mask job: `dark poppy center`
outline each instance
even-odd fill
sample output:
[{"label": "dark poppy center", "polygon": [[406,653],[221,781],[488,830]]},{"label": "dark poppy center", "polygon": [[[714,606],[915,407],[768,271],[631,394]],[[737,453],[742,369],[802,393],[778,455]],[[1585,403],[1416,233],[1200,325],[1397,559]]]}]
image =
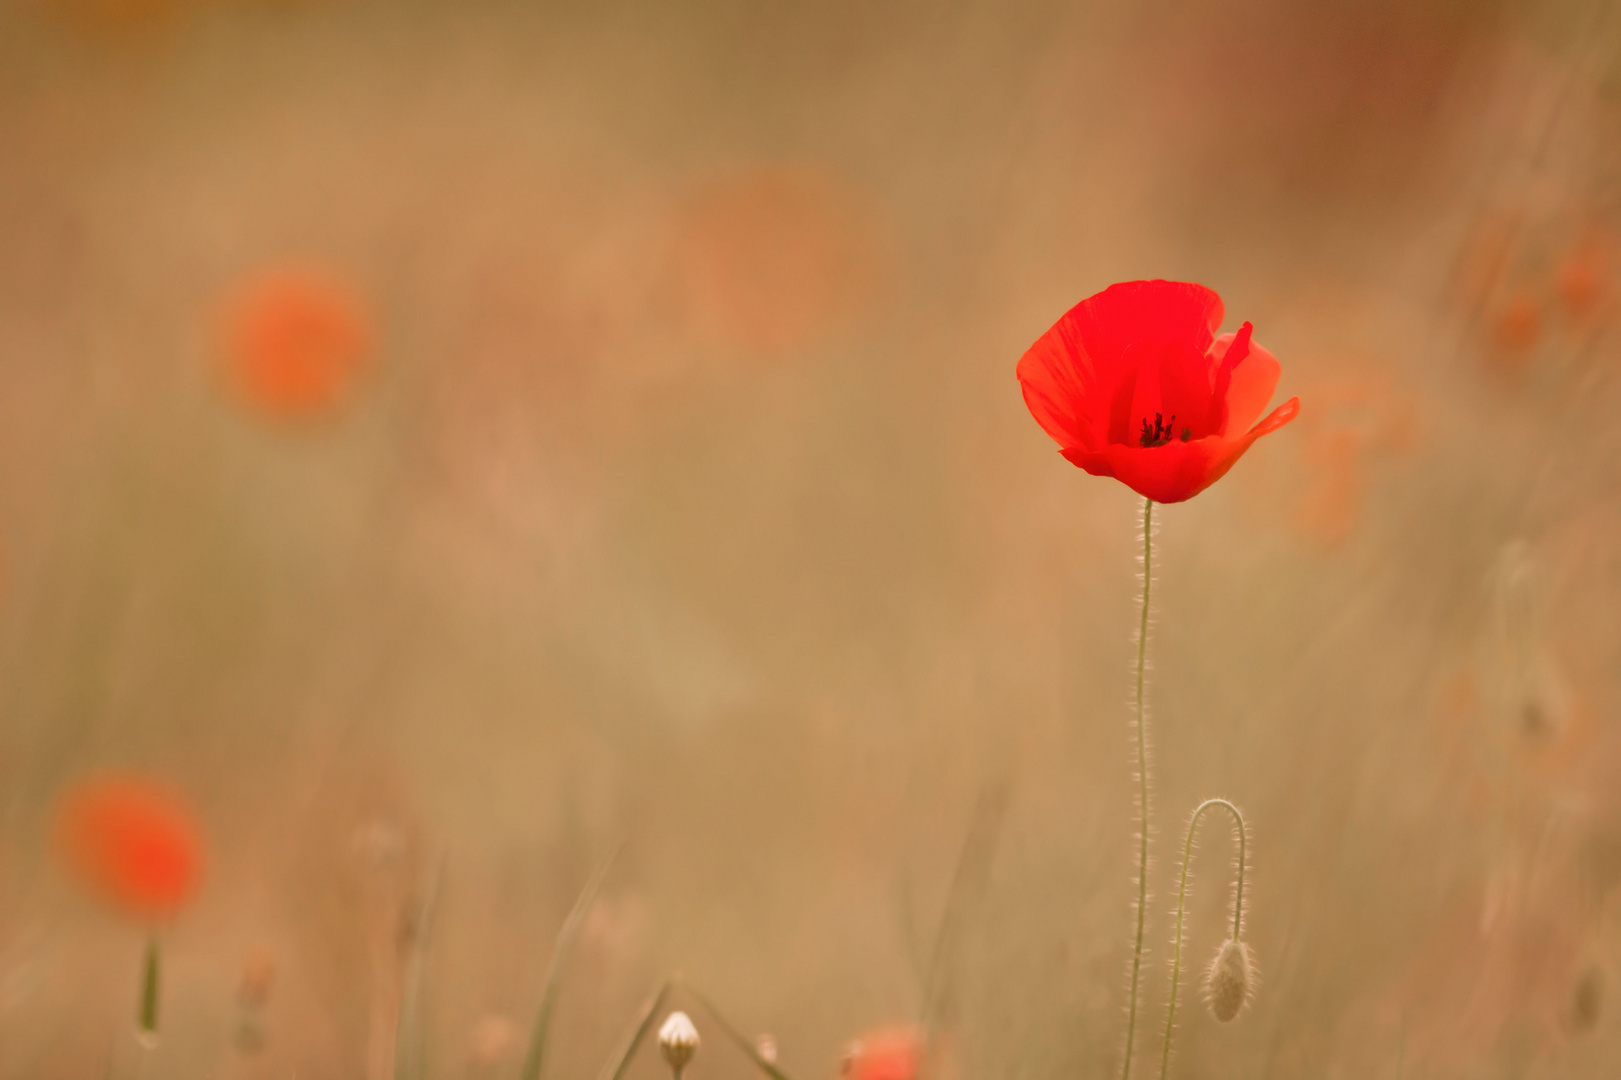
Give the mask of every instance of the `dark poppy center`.
[{"label": "dark poppy center", "polygon": [[1190,426],[1183,426],[1177,434],[1175,424],[1176,414],[1172,414],[1167,421],[1161,412],[1155,412],[1152,429],[1146,417],[1141,421],[1139,437],[1139,446],[1146,448],[1161,446],[1173,441],[1173,433],[1183,442],[1189,441],[1192,434]]}]

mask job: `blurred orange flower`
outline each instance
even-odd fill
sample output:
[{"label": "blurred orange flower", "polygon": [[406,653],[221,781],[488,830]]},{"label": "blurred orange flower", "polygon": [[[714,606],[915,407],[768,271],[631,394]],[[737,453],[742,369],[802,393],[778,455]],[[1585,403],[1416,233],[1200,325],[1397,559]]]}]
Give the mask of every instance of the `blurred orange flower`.
[{"label": "blurred orange flower", "polygon": [[698,324],[734,346],[756,353],[779,353],[812,344],[850,315],[874,284],[876,245],[872,223],[854,194],[814,167],[767,165],[715,179],[698,192],[687,208],[679,242],[679,267],[688,304]]},{"label": "blurred orange flower", "polygon": [[1601,243],[1589,241],[1574,249],[1557,269],[1557,290],[1561,301],[1570,317],[1579,320],[1592,313],[1606,294],[1609,284],[1609,270],[1607,252]]},{"label": "blurred orange flower", "polygon": [[1541,312],[1535,297],[1528,290],[1522,289],[1511,295],[1496,316],[1492,329],[1494,342],[1504,352],[1519,355],[1524,354],[1536,344],[1541,328]]},{"label": "blurred orange flower", "polygon": [[251,404],[280,421],[314,420],[346,405],[371,356],[375,337],[368,311],[358,294],[336,276],[316,268],[285,266],[264,269],[242,281],[226,304],[224,334],[226,355],[236,386]]},{"label": "blurred orange flower", "polygon": [[71,788],[62,801],[57,822],[57,842],[62,855],[77,874],[102,897],[140,919],[157,921],[174,915],[194,894],[202,873],[204,854],[200,833],[184,800],[165,785],[136,775],[111,774],[83,781]]},{"label": "blurred orange flower", "polygon": [[1367,493],[1367,482],[1363,440],[1356,430],[1341,427],[1317,433],[1308,441],[1304,456],[1308,465],[1309,485],[1296,508],[1295,523],[1304,532],[1326,546],[1332,547],[1348,539],[1357,528]]},{"label": "blurred orange flower", "polygon": [[914,1080],[919,1075],[926,1051],[925,1034],[921,1027],[910,1025],[894,1025],[875,1029],[866,1033],[849,1047],[841,1065],[841,1074],[849,1080]]}]

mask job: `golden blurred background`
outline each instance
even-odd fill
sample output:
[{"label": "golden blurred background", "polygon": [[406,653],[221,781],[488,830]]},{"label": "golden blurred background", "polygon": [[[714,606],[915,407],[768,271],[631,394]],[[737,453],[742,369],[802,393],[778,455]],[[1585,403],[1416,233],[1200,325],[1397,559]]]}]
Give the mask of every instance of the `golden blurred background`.
[{"label": "golden blurred background", "polygon": [[[927,958],[947,909],[943,1072],[971,1080],[1111,1076],[1119,1068],[1134,854],[1129,730],[1137,497],[1069,466],[1025,411],[1012,370],[1023,350],[1074,302],[1120,279],[1203,281],[1279,360],[1302,417],[1160,522],[1152,661],[1156,846],[1144,1023],[1162,1024],[1176,848],[1193,805],[1220,794],[1249,815],[1255,872],[1247,926],[1263,980],[1249,1011],[1222,1027],[1184,998],[1174,1077],[1602,1077],[1621,1059],[1621,1014],[1605,994],[1621,972],[1621,336],[1621,14],[1609,0],[1237,0],[692,3],[468,0],[3,0],[0,4],[0,1077],[102,1077],[121,1068],[142,934],[63,875],[49,824],[62,786],[99,768],[158,775],[192,800],[208,844],[207,880],[166,935],[163,1076],[516,1077],[557,930],[594,865],[623,843],[565,975],[546,1073],[594,1077],[662,977],[679,970],[747,1033],[769,1032],[794,1080],[830,1080],[851,1038],[919,1015]],[[1201,965],[1221,938],[1228,838],[1210,828],[1194,883],[1190,952]],[[709,1028],[691,1080],[742,1080],[754,1067]],[[384,1038],[410,998],[415,1050]],[[436,889],[431,931],[408,917]]]}]

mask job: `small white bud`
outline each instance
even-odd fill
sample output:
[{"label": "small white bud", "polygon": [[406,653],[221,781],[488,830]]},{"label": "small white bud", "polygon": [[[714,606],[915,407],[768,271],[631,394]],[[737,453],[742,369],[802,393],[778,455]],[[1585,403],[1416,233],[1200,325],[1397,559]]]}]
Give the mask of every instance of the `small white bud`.
[{"label": "small white bud", "polygon": [[756,1051],[760,1058],[769,1064],[776,1065],[778,1058],[778,1051],[775,1039],[768,1032],[758,1035],[755,1044]]},{"label": "small white bud", "polygon": [[660,1029],[658,1039],[661,1053],[673,1071],[678,1075],[692,1059],[698,1050],[700,1042],[698,1031],[690,1019],[684,1012],[676,1011],[669,1015]]},{"label": "small white bud", "polygon": [[1207,1003],[1214,1018],[1221,1022],[1229,1022],[1237,1016],[1245,1004],[1253,983],[1252,963],[1247,945],[1241,941],[1231,940],[1222,946],[1207,970],[1204,992]]}]

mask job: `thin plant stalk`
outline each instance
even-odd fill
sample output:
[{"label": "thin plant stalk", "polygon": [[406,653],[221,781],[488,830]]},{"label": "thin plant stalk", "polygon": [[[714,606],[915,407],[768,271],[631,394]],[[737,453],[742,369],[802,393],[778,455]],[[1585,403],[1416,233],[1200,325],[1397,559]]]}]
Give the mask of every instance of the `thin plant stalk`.
[{"label": "thin plant stalk", "polygon": [[791,1080],[778,1067],[761,1055],[757,1047],[735,1027],[731,1024],[712,1002],[697,990],[689,985],[683,984],[685,988],[699,1004],[727,1037],[765,1074],[772,1080]]},{"label": "thin plant stalk", "polygon": [[1144,498],[1142,517],[1143,553],[1143,576],[1138,634],[1135,688],[1135,733],[1139,790],[1138,794],[1139,840],[1137,871],[1136,923],[1129,991],[1128,1014],[1122,1080],[1129,1080],[1134,1042],[1147,903],[1147,881],[1149,846],[1149,777],[1145,709],[1145,674],[1152,574],[1152,499]]},{"label": "thin plant stalk", "polygon": [[550,1021],[554,1011],[562,973],[584,921],[606,876],[619,852],[616,847],[598,866],[586,883],[559,931],[546,977],[541,1003],[532,1029],[530,1041],[520,1075],[521,1080],[538,1080],[542,1068]]},{"label": "thin plant stalk", "polygon": [[1233,908],[1232,941],[1239,941],[1242,929],[1243,893],[1246,861],[1247,833],[1241,813],[1232,803],[1222,799],[1207,799],[1196,808],[1190,820],[1185,839],[1177,906],[1170,991],[1162,1057],[1161,1080],[1167,1078],[1181,970],[1184,918],[1192,852],[1198,823],[1205,811],[1214,807],[1224,808],[1232,815],[1238,846],[1237,869]]},{"label": "thin plant stalk", "polygon": [[143,1043],[153,1042],[157,1039],[161,982],[160,946],[158,934],[154,930],[148,938],[144,953],[141,986],[137,1017],[137,1035]]},{"label": "thin plant stalk", "polygon": [[598,1080],[622,1080],[637,1050],[646,1037],[672,987],[672,980],[666,980],[646,1005],[630,1037],[610,1067],[605,1067]]},{"label": "thin plant stalk", "polygon": [[425,888],[408,922],[409,936],[401,993],[399,1017],[395,1032],[394,1080],[421,1080],[424,1074],[423,1019],[423,983],[431,932],[444,872],[444,856],[442,852],[426,882]]},{"label": "thin plant stalk", "polygon": [[985,893],[1011,791],[1004,781],[987,786],[979,795],[946,898],[934,946],[923,977],[921,1025],[930,1041],[947,1009],[950,971],[964,924]]}]

